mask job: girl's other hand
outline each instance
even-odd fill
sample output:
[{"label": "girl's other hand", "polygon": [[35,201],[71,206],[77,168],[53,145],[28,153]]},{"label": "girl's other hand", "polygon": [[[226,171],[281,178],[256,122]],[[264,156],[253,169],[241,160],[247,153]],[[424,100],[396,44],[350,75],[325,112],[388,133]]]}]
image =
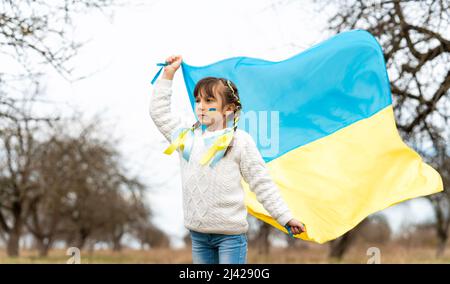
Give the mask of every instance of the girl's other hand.
[{"label": "girl's other hand", "polygon": [[299,221],[295,219],[292,219],[286,224],[291,227],[291,230],[294,235],[299,234],[303,232],[306,232],[306,228],[304,224]]}]

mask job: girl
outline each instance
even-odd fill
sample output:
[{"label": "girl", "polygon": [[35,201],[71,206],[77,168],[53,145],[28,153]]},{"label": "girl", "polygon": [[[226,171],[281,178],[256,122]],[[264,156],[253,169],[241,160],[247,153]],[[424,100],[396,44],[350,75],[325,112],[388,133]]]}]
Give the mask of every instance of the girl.
[{"label": "girl", "polygon": [[[250,188],[256,195],[258,200],[277,222],[284,226],[289,226],[293,234],[298,234],[305,230],[304,225],[294,218],[281,196],[269,173],[253,139],[248,133],[237,128],[238,115],[242,107],[239,98],[238,90],[232,82],[223,78],[205,77],[197,83],[194,90],[195,104],[195,112],[198,120],[192,127],[184,128],[182,120],[174,116],[171,109],[172,80],[182,61],[182,57],[179,55],[167,57],[163,75],[155,84],[150,105],[150,116],[159,130],[172,145],[165,151],[170,154],[175,148],[179,148],[183,195],[184,226],[189,230],[192,241],[192,251],[193,263],[211,263],[243,264],[247,262],[247,241],[246,232],[248,231],[247,212],[244,202],[244,191],[240,182],[242,177],[248,183]],[[213,143],[225,137],[231,137],[224,151],[211,151]],[[210,161],[210,165],[204,165],[205,158]]]}]

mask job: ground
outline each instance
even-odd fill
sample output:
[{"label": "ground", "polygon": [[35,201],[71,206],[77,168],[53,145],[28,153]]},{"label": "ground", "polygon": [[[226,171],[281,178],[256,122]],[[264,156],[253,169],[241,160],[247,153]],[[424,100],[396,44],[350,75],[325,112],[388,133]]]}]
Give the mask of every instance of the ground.
[{"label": "ground", "polygon": [[[271,248],[268,254],[259,254],[257,248],[250,247],[248,255],[248,264],[263,263],[269,264],[272,263],[354,263],[363,264],[367,262],[371,256],[366,255],[369,247],[378,247],[381,253],[380,262],[385,263],[450,263],[450,248],[447,249],[444,255],[440,258],[435,257],[435,248],[431,246],[421,247],[410,247],[391,244],[384,245],[356,245],[351,248],[341,261],[334,260],[327,258],[328,245],[318,245],[306,248],[285,249],[281,248]],[[125,249],[120,252],[114,252],[107,250],[96,251],[92,252],[86,251],[81,251],[81,263],[148,263],[187,264],[192,263],[190,247],[178,250],[164,249],[136,250]],[[65,263],[69,258],[64,250],[51,250],[48,257],[38,257],[36,251],[22,251],[20,257],[16,258],[7,257],[4,251],[0,251],[0,264],[9,263]]]}]

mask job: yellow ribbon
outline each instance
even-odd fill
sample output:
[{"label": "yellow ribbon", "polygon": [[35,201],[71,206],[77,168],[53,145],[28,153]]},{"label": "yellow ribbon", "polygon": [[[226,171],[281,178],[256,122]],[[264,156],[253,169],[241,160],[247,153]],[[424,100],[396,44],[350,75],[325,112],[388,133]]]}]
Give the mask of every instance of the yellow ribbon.
[{"label": "yellow ribbon", "polygon": [[[203,165],[207,164],[216,154],[219,151],[226,149],[230,143],[233,137],[233,130],[225,133],[215,140],[215,141],[202,158],[200,162]],[[183,151],[186,138],[189,131],[193,129],[188,128],[183,130],[175,140],[165,149],[164,153],[170,155],[178,148]]]},{"label": "yellow ribbon", "polygon": [[204,156],[202,158],[200,162],[202,166],[203,165],[204,165],[210,161],[211,159],[218,151],[226,149],[230,142],[233,137],[233,131],[230,131],[220,136],[208,150]]},{"label": "yellow ribbon", "polygon": [[182,152],[184,148],[184,142],[187,136],[186,134],[192,129],[187,129],[183,130],[177,138],[169,145],[167,149],[165,149],[164,153],[169,155],[171,154],[179,147]]}]

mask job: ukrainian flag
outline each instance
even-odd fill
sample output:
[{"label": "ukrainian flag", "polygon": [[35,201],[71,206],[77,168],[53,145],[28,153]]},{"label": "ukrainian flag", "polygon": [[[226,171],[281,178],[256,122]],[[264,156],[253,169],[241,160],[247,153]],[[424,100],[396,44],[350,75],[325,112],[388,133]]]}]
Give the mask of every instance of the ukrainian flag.
[{"label": "ukrainian flag", "polygon": [[[371,34],[360,29],[341,33],[285,60],[277,62],[248,57],[233,57],[205,66],[192,66],[182,62],[183,76],[193,110],[195,105],[193,93],[196,82],[207,76],[225,77],[237,84],[244,113],[276,112],[277,123],[277,151],[267,151],[259,142],[260,138],[251,133],[258,146],[273,179],[295,217],[306,225],[307,231],[295,237],[321,243],[337,238],[353,228],[370,214],[406,200],[443,191],[442,179],[436,170],[422,161],[421,157],[403,142],[396,128],[389,82],[381,47]],[[249,190],[248,185],[242,180],[246,195],[246,205],[249,213],[287,233],[285,228],[276,222],[257,200],[255,194]],[[246,129],[246,119],[240,119],[238,128]]]}]

